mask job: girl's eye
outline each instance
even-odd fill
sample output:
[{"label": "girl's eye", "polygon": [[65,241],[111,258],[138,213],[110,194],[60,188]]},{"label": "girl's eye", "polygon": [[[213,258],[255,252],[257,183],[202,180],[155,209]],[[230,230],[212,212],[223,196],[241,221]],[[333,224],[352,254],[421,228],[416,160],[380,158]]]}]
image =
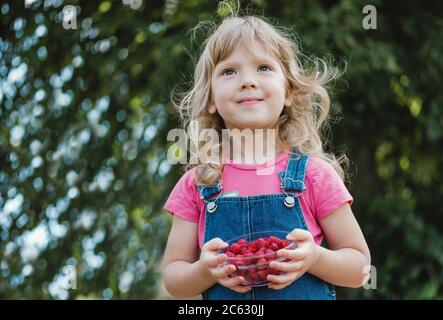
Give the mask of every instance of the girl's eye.
[{"label": "girl's eye", "polygon": [[268,68],[270,70],[272,69],[267,65],[261,65],[259,68],[260,71],[267,71],[262,69],[264,68]]},{"label": "girl's eye", "polygon": [[[225,69],[222,74],[225,75],[232,75],[233,74],[234,70],[232,69]],[[232,73],[230,73],[231,71]]]}]

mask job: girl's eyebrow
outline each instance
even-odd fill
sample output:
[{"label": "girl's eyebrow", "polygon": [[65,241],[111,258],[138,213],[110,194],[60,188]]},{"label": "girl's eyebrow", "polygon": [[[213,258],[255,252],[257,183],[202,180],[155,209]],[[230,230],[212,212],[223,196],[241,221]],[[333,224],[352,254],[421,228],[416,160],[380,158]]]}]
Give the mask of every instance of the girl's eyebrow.
[{"label": "girl's eyebrow", "polygon": [[[238,66],[238,62],[227,60],[226,60],[218,63],[216,67],[217,69],[226,67],[227,66]],[[254,57],[253,60],[253,62],[257,63],[261,62],[265,62],[270,64],[273,65],[275,64],[271,58],[267,57]]]},{"label": "girl's eyebrow", "polygon": [[237,62],[233,61],[224,61],[217,64],[217,68],[222,69],[228,66],[237,66],[238,64]]}]

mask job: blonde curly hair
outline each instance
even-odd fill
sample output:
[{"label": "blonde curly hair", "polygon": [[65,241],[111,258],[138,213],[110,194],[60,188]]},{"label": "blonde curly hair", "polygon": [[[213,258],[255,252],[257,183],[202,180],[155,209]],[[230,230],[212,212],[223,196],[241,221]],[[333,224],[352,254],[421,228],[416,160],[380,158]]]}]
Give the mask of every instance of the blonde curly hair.
[{"label": "blonde curly hair", "polygon": [[[228,57],[237,45],[242,43],[250,50],[252,43],[257,41],[264,46],[268,53],[279,60],[293,98],[292,104],[284,108],[279,118],[278,125],[278,136],[283,143],[291,147],[295,147],[302,153],[325,160],[334,168],[343,181],[346,177],[346,173],[341,164],[347,165],[348,158],[344,155],[338,158],[331,154],[324,151],[320,132],[330,115],[330,99],[324,85],[338,76],[338,69],[329,67],[323,60],[316,58],[310,59],[312,66],[309,70],[303,69],[299,59],[302,55],[299,50],[295,41],[291,39],[290,34],[282,28],[274,26],[263,17],[250,16],[230,16],[224,19],[218,26],[212,28],[212,32],[203,43],[204,49],[198,60],[195,70],[193,87],[173,103],[178,109],[183,122],[184,129],[189,131],[189,125],[191,121],[197,124],[199,132],[206,129],[215,129],[221,138],[222,132],[225,127],[224,122],[218,113],[210,113],[209,109],[212,103],[211,82],[212,75],[217,64]],[[202,163],[199,159],[196,163],[187,164],[186,171],[196,166],[194,177],[199,184],[214,185],[221,176],[223,168],[223,161]],[[190,150],[191,156],[200,159],[199,150],[209,141],[196,141],[196,147]],[[222,143],[210,146],[221,154],[222,150]]]}]

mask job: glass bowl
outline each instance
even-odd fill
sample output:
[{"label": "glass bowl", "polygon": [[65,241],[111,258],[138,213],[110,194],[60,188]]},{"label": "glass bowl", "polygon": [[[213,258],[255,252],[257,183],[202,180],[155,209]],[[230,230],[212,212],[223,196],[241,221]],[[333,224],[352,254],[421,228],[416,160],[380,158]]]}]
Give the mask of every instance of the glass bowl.
[{"label": "glass bowl", "polygon": [[295,249],[296,245],[295,241],[286,240],[286,237],[289,233],[289,231],[274,230],[257,232],[242,235],[227,241],[229,247],[219,250],[219,253],[226,254],[228,258],[223,265],[233,264],[237,269],[229,275],[229,277],[235,277],[242,276],[245,280],[241,284],[246,286],[250,286],[254,287],[267,285],[269,283],[266,279],[268,274],[280,275],[285,273],[280,271],[270,268],[269,264],[273,261],[285,261],[285,258],[277,257],[277,251],[281,249]]}]

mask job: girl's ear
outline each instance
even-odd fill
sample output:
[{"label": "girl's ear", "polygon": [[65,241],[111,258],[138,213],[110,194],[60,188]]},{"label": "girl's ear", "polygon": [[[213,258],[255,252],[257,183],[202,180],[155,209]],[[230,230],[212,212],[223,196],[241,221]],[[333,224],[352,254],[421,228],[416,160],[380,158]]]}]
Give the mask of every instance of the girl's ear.
[{"label": "girl's ear", "polygon": [[210,114],[212,114],[216,113],[217,110],[215,105],[213,104],[212,103],[208,110]]},{"label": "girl's ear", "polygon": [[286,91],[285,95],[285,99],[284,104],[285,107],[289,107],[293,102],[293,91],[291,87],[289,86],[288,85]]}]

